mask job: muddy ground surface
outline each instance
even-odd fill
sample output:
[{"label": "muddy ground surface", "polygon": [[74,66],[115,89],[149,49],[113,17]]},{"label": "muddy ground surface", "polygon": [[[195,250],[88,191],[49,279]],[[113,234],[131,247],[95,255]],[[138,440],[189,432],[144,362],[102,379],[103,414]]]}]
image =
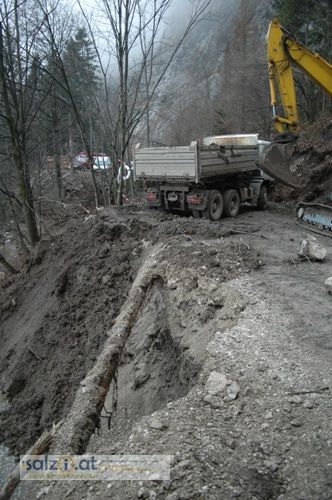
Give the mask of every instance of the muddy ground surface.
[{"label": "muddy ground surface", "polygon": [[212,222],[144,210],[138,206],[105,212],[67,227],[24,278],[15,279],[2,293],[2,336],[1,367],[2,387],[10,397],[12,407],[1,415],[1,439],[15,451],[25,450],[42,431],[67,413],[79,383],[93,363],[101,349],[107,332],[123,304],[139,267],[146,257],[149,248],[161,247],[156,265],[166,268],[165,278],[152,284],[148,290],[137,320],[128,339],[118,371],[117,385],[110,388],[99,431],[91,437],[87,452],[97,454],[171,454],[171,479],[164,482],[119,482],[41,483],[29,488],[25,482],[16,494],[18,498],[143,498],[189,499],[193,498],[328,499],[331,492],[331,346],[332,297],[324,289],[324,280],[332,274],[332,239],[317,237],[329,251],[324,263],[301,261],[296,256],[306,230],[296,225],[292,213],[276,204],[265,213],[245,209],[237,219]]}]

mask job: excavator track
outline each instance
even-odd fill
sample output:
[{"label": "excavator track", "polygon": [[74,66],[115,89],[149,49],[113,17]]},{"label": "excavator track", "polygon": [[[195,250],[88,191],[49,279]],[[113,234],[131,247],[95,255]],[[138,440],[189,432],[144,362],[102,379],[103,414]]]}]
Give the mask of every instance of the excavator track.
[{"label": "excavator track", "polygon": [[324,204],[316,203],[311,203],[299,202],[297,205],[297,217],[301,222],[301,226],[305,227],[306,224],[310,224],[314,227],[314,231],[325,236],[332,236],[332,207],[328,205]]}]

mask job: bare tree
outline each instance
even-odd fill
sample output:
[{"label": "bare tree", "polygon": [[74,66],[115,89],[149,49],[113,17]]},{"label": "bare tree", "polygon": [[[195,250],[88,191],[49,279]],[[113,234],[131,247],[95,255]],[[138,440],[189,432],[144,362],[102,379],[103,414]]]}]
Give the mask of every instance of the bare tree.
[{"label": "bare tree", "polygon": [[20,2],[14,0],[3,2],[0,17],[0,85],[2,101],[2,117],[6,125],[11,145],[14,162],[16,169],[20,196],[27,229],[32,246],[38,242],[39,237],[34,209],[33,196],[30,179],[30,172],[28,154],[28,145],[30,129],[38,113],[43,97],[36,98],[37,82],[37,76],[33,62],[37,36],[41,27],[31,22],[28,12],[28,2],[24,0]]},{"label": "bare tree", "polygon": [[[105,126],[108,131],[112,143],[113,161],[119,159],[119,168],[117,196],[117,203],[121,206],[123,186],[122,166],[127,154],[131,139],[136,128],[145,117],[147,121],[147,132],[149,136],[149,106],[184,40],[197,24],[210,4],[212,0],[196,0],[190,17],[181,35],[175,40],[167,40],[162,36],[164,18],[173,0],[103,0],[103,9],[108,22],[108,31],[103,31],[104,39],[109,41],[108,52],[110,61],[105,65],[102,59],[92,24],[82,4],[78,1],[87,23],[96,48],[104,81],[105,103],[107,122]],[[109,68],[115,66],[116,70],[111,84]]]}]

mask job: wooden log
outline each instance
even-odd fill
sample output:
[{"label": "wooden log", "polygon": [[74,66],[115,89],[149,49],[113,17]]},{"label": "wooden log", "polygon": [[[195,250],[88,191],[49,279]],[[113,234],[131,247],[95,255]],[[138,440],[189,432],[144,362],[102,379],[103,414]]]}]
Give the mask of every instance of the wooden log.
[{"label": "wooden log", "polygon": [[146,259],[137,276],[129,293],[127,300],[109,333],[103,349],[94,366],[88,373],[80,385],[71,408],[62,426],[61,430],[53,441],[51,450],[53,454],[83,454],[91,436],[99,425],[101,411],[111,383],[116,373],[124,346],[138,315],[147,290],[152,282],[157,279],[163,279],[165,272],[165,264],[155,264],[156,251]]},{"label": "wooden log", "polygon": [[[51,443],[54,434],[60,426],[61,426],[62,422],[60,422],[49,431],[45,431],[31,447],[25,455],[22,460],[27,460],[28,455],[40,455],[44,453],[49,447]],[[14,468],[3,485],[0,491],[0,500],[8,500],[18,485],[20,481],[20,462]]]}]

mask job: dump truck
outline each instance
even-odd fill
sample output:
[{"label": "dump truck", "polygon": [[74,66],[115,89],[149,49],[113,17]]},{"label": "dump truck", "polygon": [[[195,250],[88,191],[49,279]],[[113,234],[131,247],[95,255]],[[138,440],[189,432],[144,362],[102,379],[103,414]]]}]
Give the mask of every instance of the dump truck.
[{"label": "dump truck", "polygon": [[137,145],[134,150],[134,171],[136,180],[142,180],[144,185],[145,199],[147,207],[157,207],[172,211],[189,212],[196,218],[204,217],[215,221],[223,216],[234,217],[238,215],[241,204],[246,203],[259,209],[265,209],[267,202],[267,195],[273,185],[273,179],[262,172],[258,165],[259,159],[264,149],[270,143],[258,140],[258,134],[241,134],[237,135],[225,135],[206,137],[199,141],[194,141],[188,146],[164,147],[141,147]]}]

